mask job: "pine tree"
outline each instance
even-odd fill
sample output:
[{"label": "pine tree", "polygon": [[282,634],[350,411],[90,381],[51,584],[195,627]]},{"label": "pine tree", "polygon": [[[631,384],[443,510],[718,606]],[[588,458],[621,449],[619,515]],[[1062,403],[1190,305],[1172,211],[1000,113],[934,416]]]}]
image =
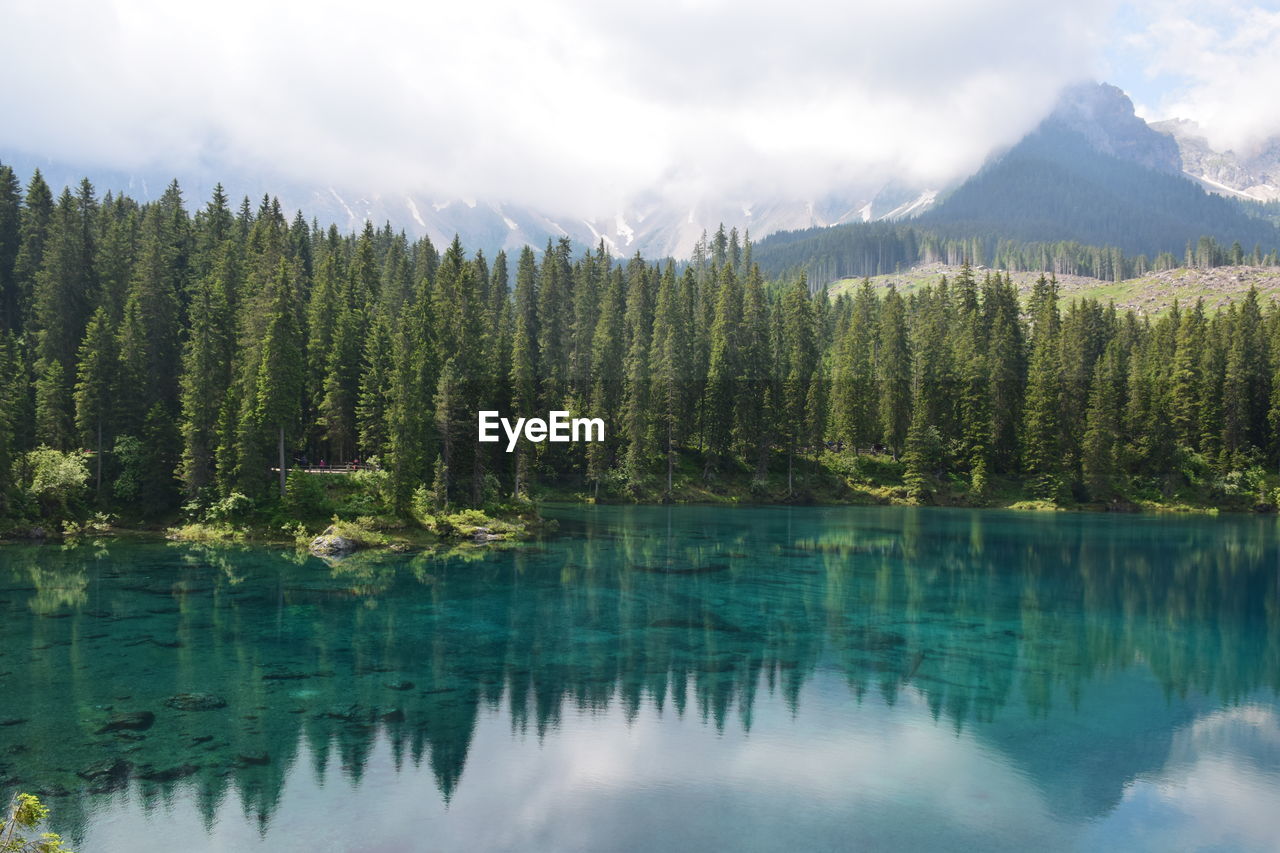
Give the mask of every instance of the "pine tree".
[{"label": "pine tree", "polygon": [[869,279],[863,281],[851,303],[848,327],[837,337],[833,371],[833,416],[835,435],[855,449],[871,446],[879,433],[878,416],[878,391],[874,370],[874,355],[878,321],[879,301]]},{"label": "pine tree", "polygon": [[1170,405],[1173,431],[1177,441],[1182,447],[1194,450],[1199,450],[1201,437],[1200,416],[1202,408],[1201,391],[1203,384],[1201,372],[1204,355],[1205,324],[1202,299],[1198,299],[1193,310],[1184,313],[1177,334],[1176,350],[1173,370]]},{"label": "pine tree", "polygon": [[95,448],[95,487],[98,494],[102,493],[103,451],[111,437],[109,430],[109,420],[112,408],[112,391],[117,372],[114,332],[105,310],[99,306],[89,323],[78,356],[77,378],[74,395],[76,427],[84,447]]},{"label": "pine tree", "polygon": [[1120,440],[1122,425],[1122,376],[1117,341],[1113,340],[1096,363],[1089,394],[1082,451],[1082,464],[1084,484],[1091,498],[1095,500],[1106,500],[1116,495],[1120,468]]},{"label": "pine tree", "polygon": [[22,292],[16,279],[15,266],[21,244],[22,204],[20,184],[12,168],[0,163],[0,331],[18,332],[24,323],[21,314],[23,306]]},{"label": "pine tree", "polygon": [[1031,358],[1029,367],[1023,433],[1023,466],[1037,495],[1048,500],[1060,497],[1062,454],[1061,430],[1062,380],[1058,342],[1059,328],[1056,287],[1042,276],[1034,289],[1031,304],[1034,320]]},{"label": "pine tree", "polygon": [[[514,327],[513,331],[510,376],[512,394],[511,407],[517,416],[526,417],[536,409],[538,390],[538,348],[539,332],[537,306],[538,298],[536,263],[532,250],[527,246],[522,250],[518,263],[514,297]],[[525,494],[529,484],[529,458],[523,445],[516,448],[514,492],[518,496]]]},{"label": "pine tree", "polygon": [[45,247],[54,213],[53,194],[37,168],[28,183],[21,214],[18,251],[14,261],[12,278],[18,310],[18,323],[26,324],[33,309],[32,304],[36,278],[44,262]]},{"label": "pine tree", "polygon": [[741,372],[739,360],[739,338],[742,308],[742,298],[732,266],[726,264],[720,268],[717,286],[718,290],[714,320],[711,331],[707,387],[707,406],[705,411],[708,427],[706,432],[709,452],[706,472],[707,476],[729,455],[735,419],[735,404],[739,391],[737,383]]},{"label": "pine tree", "polygon": [[384,317],[379,316],[374,319],[364,346],[359,395],[356,411],[356,422],[361,452],[366,459],[375,458],[384,459],[387,443],[387,405],[386,390],[391,380],[393,366],[391,362],[392,346],[389,325]]},{"label": "pine tree", "polygon": [[652,325],[652,310],[649,303],[648,284],[648,269],[638,254],[628,265],[626,273],[626,307],[624,323],[628,343],[624,365],[623,427],[627,444],[625,466],[628,479],[635,486],[646,478],[648,463],[652,457],[650,451],[652,410],[649,398],[650,384],[648,372]]},{"label": "pine tree", "polygon": [[651,356],[650,374],[652,386],[649,396],[655,407],[659,429],[659,437],[665,449],[666,473],[666,495],[669,499],[673,492],[673,474],[676,442],[683,438],[682,429],[683,398],[689,366],[688,337],[686,325],[687,315],[683,312],[673,264],[668,264],[661,278],[656,301]]},{"label": "pine tree", "polygon": [[606,276],[597,328],[593,338],[591,369],[593,384],[591,395],[591,409],[606,420],[605,441],[589,445],[587,451],[587,474],[593,485],[593,494],[598,496],[599,485],[606,473],[618,449],[621,420],[616,413],[621,410],[624,397],[624,372],[626,301],[622,270],[616,267]]},{"label": "pine tree", "polygon": [[878,406],[880,417],[880,431],[882,439],[888,446],[892,455],[896,460],[903,447],[911,416],[911,370],[904,302],[896,289],[890,286],[879,311],[876,372],[880,391]]},{"label": "pine tree", "polygon": [[299,425],[305,378],[302,338],[296,317],[294,274],[282,257],[273,287],[274,298],[261,350],[256,389],[256,419],[265,431],[274,431],[276,438],[279,487],[281,497],[285,495],[288,463],[286,449]]},{"label": "pine tree", "polygon": [[1013,471],[1018,461],[1019,434],[1026,382],[1026,359],[1016,291],[1007,276],[1002,282],[999,276],[985,289],[983,303],[984,323],[990,331],[987,352],[989,378],[989,410],[991,414],[991,462],[994,471],[1004,473]]},{"label": "pine tree", "polygon": [[784,364],[782,395],[783,429],[787,441],[788,459],[788,494],[794,494],[794,457],[803,442],[811,439],[812,433],[806,421],[811,412],[811,389],[818,357],[815,335],[815,327],[807,283],[803,276],[786,289],[782,305]]},{"label": "pine tree", "polygon": [[[739,392],[742,404],[738,406],[734,424],[737,432],[738,442],[747,459],[754,461],[755,479],[762,482],[767,472],[769,441],[768,431],[769,423],[766,401],[772,380],[773,362],[770,341],[769,307],[758,266],[750,266],[745,280],[738,352],[740,368]],[[692,353],[688,352],[687,372],[693,372]],[[686,272],[689,288],[693,285],[692,272]],[[688,349],[692,348],[691,340]]]},{"label": "pine tree", "polygon": [[184,344],[180,385],[180,429],[183,447],[180,474],[188,496],[194,496],[213,484],[215,473],[215,457],[218,440],[218,427],[231,378],[232,315],[227,293],[234,291],[235,261],[234,250],[227,247],[217,264],[197,286],[189,312],[190,331]]}]

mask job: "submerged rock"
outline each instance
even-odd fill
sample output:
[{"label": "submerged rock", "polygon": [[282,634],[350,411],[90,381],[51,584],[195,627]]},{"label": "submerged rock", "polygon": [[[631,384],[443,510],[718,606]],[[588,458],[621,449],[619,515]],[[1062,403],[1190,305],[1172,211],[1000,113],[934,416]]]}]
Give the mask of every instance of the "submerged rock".
[{"label": "submerged rock", "polygon": [[170,708],[181,711],[204,711],[220,709],[227,707],[227,701],[221,697],[207,693],[197,692],[195,693],[182,693],[169,698],[165,701],[165,705]]},{"label": "submerged rock", "polygon": [[132,765],[123,759],[103,759],[76,772],[79,777],[93,784],[92,790],[96,792],[118,790],[126,785]]},{"label": "submerged rock", "polygon": [[370,717],[370,713],[357,704],[353,704],[346,706],[335,706],[322,715],[326,717],[351,723],[360,722],[364,722]]},{"label": "submerged rock", "polygon": [[183,764],[171,768],[159,769],[149,766],[140,769],[136,774],[137,778],[148,781],[159,782],[171,782],[194,774],[199,771],[199,767],[191,764]]},{"label": "submerged rock", "polygon": [[313,674],[305,673],[284,671],[280,672],[267,673],[262,676],[262,679],[268,681],[278,681],[299,680],[311,678]]},{"label": "submerged rock", "polygon": [[96,734],[103,734],[121,731],[143,731],[148,729],[156,722],[154,713],[147,711],[114,714],[104,726],[97,730]]},{"label": "submerged rock", "polygon": [[357,542],[338,534],[335,526],[331,525],[311,541],[309,549],[312,554],[319,556],[343,556],[354,552],[359,546]]}]

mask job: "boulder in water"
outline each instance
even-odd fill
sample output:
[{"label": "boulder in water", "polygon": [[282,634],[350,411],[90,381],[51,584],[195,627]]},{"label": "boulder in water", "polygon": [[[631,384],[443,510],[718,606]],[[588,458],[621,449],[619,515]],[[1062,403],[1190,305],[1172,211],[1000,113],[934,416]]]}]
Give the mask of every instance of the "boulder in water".
[{"label": "boulder in water", "polygon": [[359,547],[357,542],[338,534],[335,526],[331,525],[318,536],[313,539],[309,547],[311,553],[318,556],[344,556],[354,552]]},{"label": "boulder in water", "polygon": [[207,693],[197,692],[195,693],[184,693],[173,696],[166,700],[165,705],[170,708],[181,711],[204,711],[220,709],[227,706],[226,700],[218,696]]},{"label": "boulder in water", "polygon": [[78,776],[91,784],[90,791],[97,793],[105,793],[122,789],[126,786],[132,765],[123,759],[116,758],[102,760],[86,767],[77,772]]},{"label": "boulder in water", "polygon": [[115,714],[95,733],[103,734],[121,731],[143,731],[148,729],[156,722],[154,713],[146,711]]}]

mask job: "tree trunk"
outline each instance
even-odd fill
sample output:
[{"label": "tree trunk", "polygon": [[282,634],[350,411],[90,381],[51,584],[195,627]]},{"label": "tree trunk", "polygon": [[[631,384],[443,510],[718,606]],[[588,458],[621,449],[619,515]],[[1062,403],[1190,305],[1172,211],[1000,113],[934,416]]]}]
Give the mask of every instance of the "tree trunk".
[{"label": "tree trunk", "polygon": [[97,424],[97,442],[96,465],[96,489],[99,500],[102,494],[102,425],[100,417]]},{"label": "tree trunk", "polygon": [[519,499],[521,495],[521,477],[523,465],[523,452],[518,450],[515,462],[514,484],[513,497]]},{"label": "tree trunk", "polygon": [[670,419],[668,419],[667,454],[667,493],[669,497],[672,493],[673,473],[672,438],[672,424]]},{"label": "tree trunk", "polygon": [[793,471],[794,467],[793,463],[794,457],[794,442],[792,442],[788,450],[788,498],[793,494]]},{"label": "tree trunk", "polygon": [[279,484],[280,492],[282,499],[286,493],[286,481],[287,473],[285,455],[285,444],[284,425],[280,424],[278,433]]}]

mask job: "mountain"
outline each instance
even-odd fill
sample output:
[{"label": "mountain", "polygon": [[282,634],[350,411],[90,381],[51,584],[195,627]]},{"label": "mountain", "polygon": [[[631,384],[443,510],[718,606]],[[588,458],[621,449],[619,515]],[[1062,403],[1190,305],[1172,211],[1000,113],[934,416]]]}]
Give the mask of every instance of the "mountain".
[{"label": "mountain", "polygon": [[1007,239],[1044,242],[1073,241],[1089,245],[1118,247],[1128,255],[1172,253],[1180,257],[1186,244],[1208,235],[1228,245],[1237,240],[1248,248],[1260,243],[1266,250],[1280,244],[1280,234],[1273,225],[1247,214],[1239,205],[1219,195],[1209,193],[1183,175],[1183,155],[1174,136],[1156,131],[1135,115],[1131,100],[1115,86],[1091,84],[1068,89],[1051,115],[1014,147],[998,156],[935,207],[915,220],[924,228],[932,228],[949,235],[997,235]]},{"label": "mountain", "polygon": [[[774,234],[772,245],[787,244],[788,264],[802,263],[803,235],[835,228],[855,231],[871,223],[914,222],[947,238],[998,237],[1027,241],[1070,241],[1122,248],[1127,254],[1181,253],[1187,241],[1209,234],[1226,243],[1275,245],[1275,229],[1221,196],[1258,200],[1280,199],[1280,136],[1248,154],[1214,150],[1196,125],[1178,119],[1150,125],[1137,116],[1128,95],[1113,85],[1090,83],[1067,88],[1045,120],[1016,146],[992,156],[985,167],[956,188],[920,186],[886,174],[867,175],[818,196],[725,197],[678,204],[659,195],[627,199],[615,209],[600,211],[542,209],[490,199],[443,198],[415,191],[376,194],[282,182],[270,175],[219,173],[213,166],[191,167],[179,176],[189,207],[203,204],[219,179],[233,199],[247,194],[255,204],[266,192],[279,197],[284,207],[346,232],[360,229],[367,220],[427,236],[441,246],[457,234],[468,248],[492,254],[568,238],[578,251],[603,243],[613,255],[688,258],[704,233],[713,233],[720,224],[749,233],[757,241]],[[86,170],[100,190],[123,189],[142,201],[157,198],[173,176],[156,172]],[[77,166],[0,153],[24,177],[37,165],[55,187],[76,182],[86,171]],[[875,271],[890,271],[912,252],[908,245],[901,253],[861,247],[862,254],[876,252]],[[861,267],[833,264],[848,274]]]},{"label": "mountain", "polygon": [[721,224],[758,237],[779,231],[906,218],[929,206],[939,193],[934,189],[903,185],[888,179],[875,178],[855,187],[845,187],[818,198],[785,198],[708,200],[691,206],[677,206],[658,197],[633,199],[619,209],[584,216],[582,211],[556,213],[492,201],[435,199],[419,194],[350,196],[334,188],[309,191],[300,207],[323,222],[334,221],[343,231],[359,228],[366,219],[378,223],[388,221],[416,235],[426,235],[439,245],[458,234],[466,247],[484,249],[490,256],[499,249],[514,251],[527,244],[540,250],[548,241],[567,237],[578,248],[594,247],[602,241],[615,256],[624,257],[640,252],[647,257],[689,258],[699,238],[713,233]]},{"label": "mountain", "polygon": [[1232,150],[1218,150],[1212,147],[1201,128],[1194,122],[1183,119],[1171,119],[1150,124],[1152,128],[1174,140],[1179,150],[1181,171],[1197,181],[1210,191],[1233,197],[1246,198],[1264,202],[1280,200],[1280,136],[1271,137],[1251,151],[1240,154]]},{"label": "mountain", "polygon": [[[376,193],[353,192],[338,186],[309,186],[245,172],[222,173],[210,167],[188,168],[178,176],[188,207],[203,205],[219,181],[232,199],[248,196],[255,205],[265,193],[278,197],[286,211],[298,209],[324,227],[334,223],[343,232],[358,231],[366,220],[379,224],[388,222],[414,236],[428,236],[440,247],[458,235],[468,250],[482,250],[491,258],[498,250],[517,251],[527,244],[540,251],[549,240],[569,239],[579,251],[601,243],[618,258],[641,252],[646,257],[688,258],[704,233],[712,235],[721,223],[757,238],[779,231],[906,218],[928,207],[938,195],[937,189],[901,183],[889,176],[871,175],[854,185],[835,188],[819,197],[791,197],[708,199],[692,205],[676,205],[658,196],[633,198],[617,209],[597,212],[544,210],[492,200],[443,198],[420,192]],[[13,166],[24,180],[37,167],[55,189],[76,183],[87,174],[100,192],[122,190],[142,202],[157,199],[175,176],[158,170],[124,171],[95,168],[0,151],[0,161]]]},{"label": "mountain", "polygon": [[959,263],[964,257],[1013,269],[1043,270],[1051,260],[1055,269],[1114,281],[1149,269],[1151,265],[1116,257],[1115,248],[1129,258],[1145,256],[1149,262],[1168,252],[1159,267],[1182,261],[1188,242],[1202,248],[1200,237],[1212,237],[1222,248],[1240,242],[1243,255],[1260,246],[1260,259],[1280,246],[1280,229],[1261,217],[1262,208],[1209,192],[1186,174],[1187,153],[1175,136],[1154,128],[1137,116],[1128,95],[1114,86],[1092,83],[1067,88],[1049,115],[1017,144],[990,157],[982,169],[916,216],[899,223],[868,223],[776,233],[757,243],[754,256],[768,275],[778,276],[805,270],[814,285],[846,278],[899,273],[923,262]]},{"label": "mountain", "polygon": [[1181,170],[1181,157],[1177,141],[1153,129],[1136,114],[1131,99],[1119,87],[1104,83],[1080,83],[1064,90],[1050,115],[1043,121],[1038,130],[1050,135],[1069,133],[1081,136],[1093,151],[1166,174],[1178,174]]}]

